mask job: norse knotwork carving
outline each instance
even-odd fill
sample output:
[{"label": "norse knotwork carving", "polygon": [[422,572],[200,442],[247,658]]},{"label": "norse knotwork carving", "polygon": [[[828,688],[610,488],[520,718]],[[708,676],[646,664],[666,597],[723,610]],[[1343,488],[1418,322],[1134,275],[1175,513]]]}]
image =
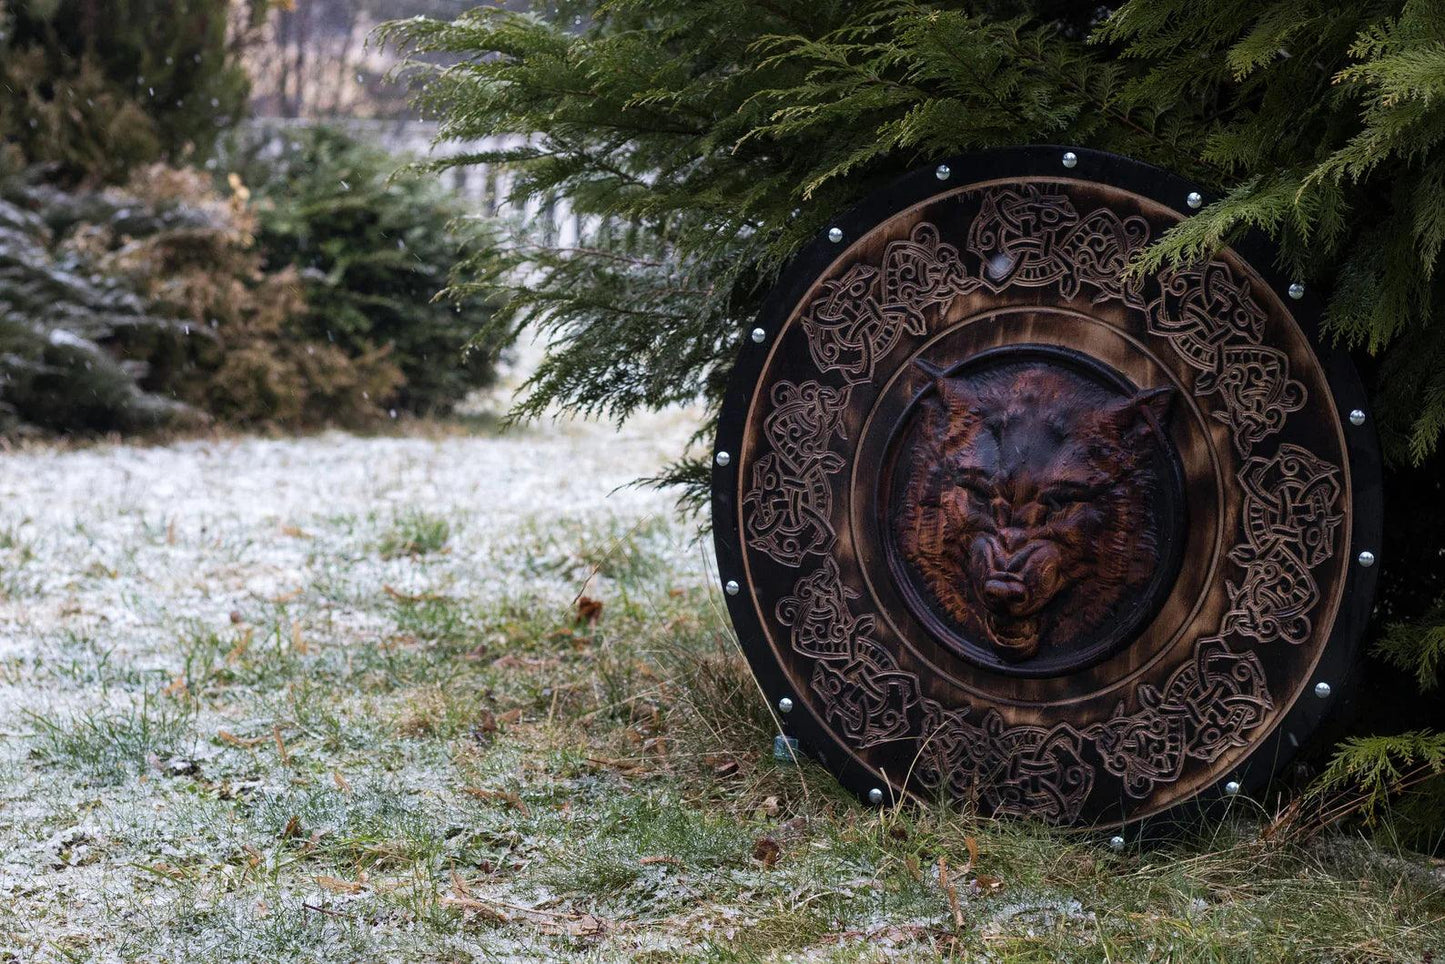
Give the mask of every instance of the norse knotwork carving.
[{"label": "norse knotwork carving", "polygon": [[1229,266],[1219,260],[1198,266],[1159,273],[1160,295],[1147,308],[1149,331],[1167,337],[1180,356],[1198,372],[1194,385],[1195,395],[1220,394],[1225,405],[1214,416],[1230,426],[1237,451],[1248,456],[1254,445],[1278,431],[1289,414],[1302,408],[1307,398],[1303,385],[1291,377],[1287,354],[1261,343],[1266,315],[1252,295],[1249,280],[1236,278]]},{"label": "norse knotwork carving", "polygon": [[1339,507],[1342,491],[1338,470],[1299,445],[1283,444],[1272,458],[1248,458],[1238,476],[1245,494],[1241,542],[1230,552],[1230,560],[1246,569],[1241,584],[1227,583],[1232,606],[1224,617],[1221,632],[1240,635],[1260,644],[1281,641],[1298,645],[1311,638],[1312,614],[1320,593],[1311,571],[1325,562],[1334,554],[1335,534],[1344,519]]},{"label": "norse knotwork carving", "polygon": [[1073,298],[1086,285],[1095,290],[1094,303],[1116,298],[1138,308],[1143,306],[1139,280],[1125,276],[1124,269],[1131,257],[1149,241],[1149,225],[1137,215],[1122,219],[1104,207],[1081,217],[1065,193],[1030,184],[987,189],[983,194],[979,212],[972,223],[966,248],[982,262],[981,281],[997,293],[1014,284],[1035,288],[1056,284],[1065,298]]},{"label": "norse knotwork carving", "polygon": [[1136,799],[1146,796],[1158,783],[1178,780],[1188,759],[1212,763],[1229,748],[1246,746],[1249,732],[1262,724],[1274,707],[1262,666],[1253,653],[1233,653],[1220,638],[1206,638],[1197,643],[1194,659],[1176,670],[1161,691],[1148,683],[1140,686],[1136,695],[1138,708],[1129,712],[1121,701],[1111,719],[1086,730],[1102,758],[1106,770],[1122,779],[1127,793]]},{"label": "norse knotwork carving", "polygon": [[905,737],[913,731],[913,720],[920,696],[917,676],[899,671],[895,658],[872,638],[875,623],[871,614],[855,618],[847,602],[859,594],[843,585],[836,562],[828,557],[819,569],[797,581],[791,594],[777,604],[778,621],[791,629],[792,648],[817,660],[810,683],[825,709],[829,722],[862,748]]},{"label": "norse knotwork carving", "polygon": [[1073,822],[1094,786],[1095,768],[1084,759],[1084,737],[1066,722],[1049,729],[1036,726],[1009,726],[995,710],[986,710],[978,721],[970,720],[968,710],[944,711],[937,703],[929,702],[925,734],[920,741],[918,775],[923,784],[932,789],[942,789],[955,799],[974,801],[984,813],[1025,816],[1054,823]]},{"label": "norse knotwork carving", "polygon": [[783,564],[797,566],[806,555],[828,551],[836,537],[831,520],[832,494],[827,477],[844,466],[843,457],[829,448],[835,438],[843,438],[842,407],[848,392],[812,381],[799,384],[779,381],[771,393],[773,408],[764,423],[764,433],[771,447],[752,466],[752,483],[745,500],[747,515],[746,534],[749,544]]},{"label": "norse knotwork carving", "polygon": [[848,384],[872,380],[878,360],[889,353],[904,333],[919,335],[926,331],[925,309],[949,303],[954,297],[977,286],[979,281],[967,276],[956,248],[939,243],[937,228],[925,223],[917,225],[907,240],[896,240],[886,246],[880,267],[859,262],[850,266],[840,279],[823,281],[823,294],[813,300],[801,319],[813,360],[821,371],[838,373]]}]

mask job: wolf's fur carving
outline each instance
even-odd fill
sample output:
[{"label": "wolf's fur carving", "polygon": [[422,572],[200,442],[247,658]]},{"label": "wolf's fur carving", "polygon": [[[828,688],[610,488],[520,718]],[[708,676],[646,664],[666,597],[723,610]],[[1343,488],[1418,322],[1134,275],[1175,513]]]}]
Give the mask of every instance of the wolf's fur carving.
[{"label": "wolf's fur carving", "polygon": [[1160,559],[1150,506],[1155,479],[1154,461],[1173,394],[1168,388],[1143,391],[1131,397],[1117,394],[1064,366],[1028,360],[952,379],[928,368],[935,381],[906,458],[902,511],[895,515],[897,544],[938,604],[971,638],[991,645],[1002,658],[1016,662],[1034,657],[1042,648],[1066,650],[1089,644],[1123,601],[1144,589]]}]

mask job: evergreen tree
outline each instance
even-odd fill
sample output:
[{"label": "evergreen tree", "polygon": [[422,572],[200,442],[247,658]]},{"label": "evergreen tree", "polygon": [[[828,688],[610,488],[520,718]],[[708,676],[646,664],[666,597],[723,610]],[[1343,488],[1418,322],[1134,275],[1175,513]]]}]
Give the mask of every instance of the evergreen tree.
[{"label": "evergreen tree", "polygon": [[51,164],[61,177],[119,180],[138,165],[158,160],[177,161],[207,154],[217,134],[242,117],[250,87],[240,64],[231,26],[243,30],[260,22],[269,5],[263,0],[0,0],[0,138],[18,157],[11,162]]},{"label": "evergreen tree", "polygon": [[[512,193],[558,195],[605,226],[576,248],[561,251],[520,234],[502,251],[462,266],[458,287],[502,290],[506,308],[491,320],[493,338],[536,320],[554,340],[519,414],[535,415],[550,405],[617,416],[702,396],[715,410],[739,342],[783,262],[837,212],[909,168],[962,151],[1021,143],[1081,144],[1139,158],[1196,180],[1217,198],[1146,251],[1141,268],[1194,257],[1256,227],[1278,242],[1282,270],[1330,291],[1325,334],[1360,352],[1372,380],[1376,414],[1394,474],[1381,610],[1389,624],[1377,650],[1427,690],[1437,685],[1445,638],[1445,573],[1438,448],[1445,421],[1445,328],[1438,319],[1445,206],[1445,9],[1426,0],[1131,0],[1111,11],[1045,2],[880,0],[612,0],[560,5],[528,16],[485,7],[452,23],[422,20],[390,24],[385,36],[417,52],[461,58],[427,79],[423,105],[442,119],[442,137],[468,139],[507,132],[527,136],[526,147],[441,161],[437,164],[507,163],[517,174]],[[1391,740],[1355,742],[1337,758],[1336,774],[1383,789],[1440,770],[1445,738],[1422,732]],[[707,476],[701,461],[681,459],[667,477],[699,490]],[[520,264],[532,268],[526,288],[509,284]],[[1399,713],[1372,725],[1388,733],[1402,728]]]},{"label": "evergreen tree", "polygon": [[252,188],[258,222],[257,243],[271,271],[293,266],[304,280],[307,310],[290,323],[294,336],[303,340],[334,344],[352,358],[383,350],[405,379],[390,402],[398,410],[420,415],[446,414],[473,389],[488,384],[494,376],[495,350],[466,350],[470,333],[484,324],[490,307],[476,297],[438,300],[454,260],[482,250],[489,237],[480,221],[465,218],[461,201],[428,178],[396,170],[403,160],[361,143],[340,130],[322,127],[290,131],[275,156],[253,157],[239,167],[242,179]]}]

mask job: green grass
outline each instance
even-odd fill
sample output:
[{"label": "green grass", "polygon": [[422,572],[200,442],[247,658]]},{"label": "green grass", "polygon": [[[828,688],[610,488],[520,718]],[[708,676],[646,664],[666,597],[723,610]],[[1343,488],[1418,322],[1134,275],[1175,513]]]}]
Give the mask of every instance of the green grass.
[{"label": "green grass", "polygon": [[194,744],[195,736],[191,728],[192,706],[157,694],[145,693],[138,705],[115,711],[81,711],[55,715],[31,711],[26,715],[33,728],[32,752],[36,759],[47,765],[98,783],[117,783],[142,772],[149,766],[159,769],[175,757],[187,753]]},{"label": "green grass", "polygon": [[444,517],[417,510],[413,510],[397,516],[391,527],[378,542],[377,549],[384,560],[412,556],[422,556],[443,551],[451,537],[451,522]]},{"label": "green grass", "polygon": [[[423,517],[403,516],[373,532],[358,518],[308,521],[319,545],[299,591],[248,602],[237,617],[176,616],[143,658],[82,632],[56,637],[43,660],[7,664],[9,675],[40,692],[10,757],[0,755],[0,842],[43,875],[10,894],[14,912],[0,915],[0,961],[712,961],[1169,961],[1173,962],[1420,961],[1445,944],[1445,894],[1439,872],[1422,858],[1337,834],[1303,846],[1264,841],[1248,815],[1167,846],[1115,853],[1092,839],[925,806],[879,811],[857,805],[820,767],[772,760],[772,721],[741,659],[709,580],[678,569],[670,542],[683,530],[655,520],[541,521],[523,527],[515,560],[533,581],[501,592],[432,567],[453,533]],[[326,546],[397,546],[383,565]],[[579,619],[570,602],[582,590],[604,602],[597,620]],[[952,868],[953,896],[940,884],[939,864]],[[387,588],[405,570],[416,590]]]}]

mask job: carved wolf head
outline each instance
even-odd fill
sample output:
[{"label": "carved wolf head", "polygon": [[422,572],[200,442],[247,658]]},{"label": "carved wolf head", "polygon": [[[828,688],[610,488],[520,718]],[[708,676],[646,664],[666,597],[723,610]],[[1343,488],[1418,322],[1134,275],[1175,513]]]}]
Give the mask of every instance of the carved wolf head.
[{"label": "carved wolf head", "polygon": [[1014,663],[1034,657],[1042,647],[1086,646],[1123,600],[1146,586],[1160,557],[1149,505],[1156,475],[1153,456],[1162,438],[1173,390],[1164,387],[1123,396],[1061,365],[1030,361],[1005,365],[957,379],[928,368],[934,388],[923,400],[924,412],[905,458],[901,513],[895,514],[898,545],[940,607],[974,639],[990,644],[1001,657]]}]

